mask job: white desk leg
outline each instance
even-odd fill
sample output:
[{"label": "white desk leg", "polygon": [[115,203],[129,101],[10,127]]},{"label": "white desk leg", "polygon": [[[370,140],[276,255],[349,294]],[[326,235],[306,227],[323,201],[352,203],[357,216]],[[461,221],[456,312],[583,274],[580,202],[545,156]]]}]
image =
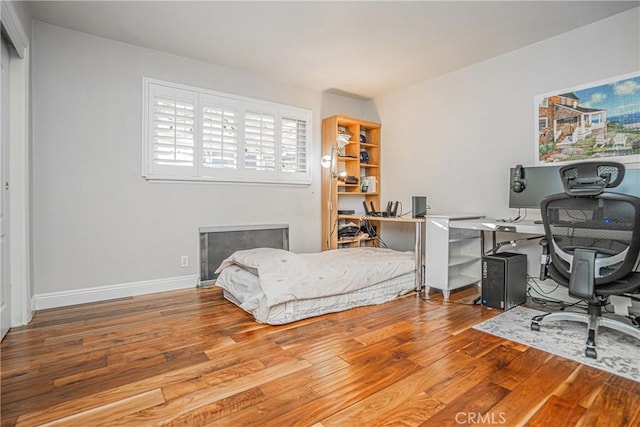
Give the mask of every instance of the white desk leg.
[{"label": "white desk leg", "polygon": [[424,268],[422,260],[422,222],[415,222],[415,246],[414,250],[415,258],[415,289],[418,293],[422,289],[423,279],[423,270]]}]

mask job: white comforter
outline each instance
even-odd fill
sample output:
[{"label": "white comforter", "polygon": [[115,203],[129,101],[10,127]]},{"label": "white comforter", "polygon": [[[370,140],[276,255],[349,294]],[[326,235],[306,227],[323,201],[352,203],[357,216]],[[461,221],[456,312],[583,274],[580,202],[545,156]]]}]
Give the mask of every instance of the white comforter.
[{"label": "white comforter", "polygon": [[412,252],[401,252],[387,249],[363,247],[342,249],[309,254],[298,254],[280,249],[262,248],[238,251],[222,262],[215,273],[219,273],[225,268],[235,264],[250,271],[258,276],[268,306],[272,306],[292,300],[317,298],[351,292],[415,270],[415,260]]}]

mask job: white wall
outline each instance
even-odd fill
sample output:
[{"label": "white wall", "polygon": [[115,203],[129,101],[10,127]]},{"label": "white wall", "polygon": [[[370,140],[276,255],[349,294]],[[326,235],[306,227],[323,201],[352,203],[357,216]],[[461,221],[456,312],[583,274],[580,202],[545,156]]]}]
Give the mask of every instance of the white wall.
[{"label": "white wall", "polygon": [[[533,165],[535,160],[534,99],[536,95],[605,79],[640,70],[640,11],[635,9],[521,49],[377,98],[375,102],[383,127],[382,199],[399,200],[410,207],[411,195],[426,195],[434,212],[479,212],[495,218],[513,218],[518,212],[508,209],[509,169],[516,164]],[[412,230],[405,230],[401,236],[387,234],[387,239],[395,244],[410,243]],[[540,218],[539,210],[529,210],[529,219]]]},{"label": "white wall", "polygon": [[374,122],[380,122],[373,100],[363,100],[353,97],[339,95],[329,92],[323,92],[322,97],[322,108],[321,115],[323,118],[338,114],[345,116],[357,118],[363,120]]},{"label": "white wall", "polygon": [[[337,113],[382,122],[382,200],[401,200],[408,211],[412,194],[427,195],[434,211],[479,212],[498,217],[514,216],[508,208],[508,169],[516,163],[533,164],[533,99],[535,95],[636,71],[640,62],[638,34],[639,13],[636,9],[499,57],[381,97],[371,103],[303,89],[242,72],[99,38],[38,22],[32,24],[33,220],[33,282],[35,295],[197,274],[198,226],[276,223],[290,223],[291,249],[302,253],[320,249],[320,170],[313,169],[313,184],[308,187],[284,187],[249,185],[183,184],[150,183],[141,178],[141,80],[144,76],[312,109],[314,113],[314,157],[319,159],[321,118]],[[411,246],[413,228],[407,227],[400,236],[385,235],[388,243]],[[180,269],[180,255],[189,255],[190,268]]]},{"label": "white wall", "polygon": [[[316,92],[269,80],[250,74],[88,35],[39,22],[33,22],[33,282],[36,295],[198,274],[198,227],[209,226],[286,223],[290,225],[290,248],[298,252],[319,251],[321,246],[321,193],[319,164],[321,118],[335,114],[370,115],[370,103],[345,99],[341,96]],[[150,77],[309,109],[313,110],[313,159],[313,184],[309,186],[241,185],[182,183],[151,183],[141,178],[141,149],[142,77]],[[180,268],[181,255],[189,255],[190,267]]]}]

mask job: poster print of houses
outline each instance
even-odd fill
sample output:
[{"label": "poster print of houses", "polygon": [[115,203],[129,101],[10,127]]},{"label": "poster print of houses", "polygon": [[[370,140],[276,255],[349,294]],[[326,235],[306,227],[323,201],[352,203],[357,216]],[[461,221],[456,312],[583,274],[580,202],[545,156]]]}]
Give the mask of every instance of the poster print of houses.
[{"label": "poster print of houses", "polygon": [[562,92],[535,98],[540,100],[537,106],[537,142],[538,160],[544,163],[606,157],[615,157],[624,162],[637,162],[640,156],[640,76],[617,79],[605,84],[601,83],[577,90]]}]

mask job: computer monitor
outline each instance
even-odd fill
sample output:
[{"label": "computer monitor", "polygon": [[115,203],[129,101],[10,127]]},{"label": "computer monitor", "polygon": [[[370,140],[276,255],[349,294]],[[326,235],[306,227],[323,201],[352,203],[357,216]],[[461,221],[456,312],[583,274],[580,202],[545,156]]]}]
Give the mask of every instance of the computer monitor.
[{"label": "computer monitor", "polygon": [[[524,189],[520,192],[514,191],[514,176],[517,168],[510,168],[509,187],[509,208],[540,208],[540,203],[544,197],[553,194],[564,193],[564,187],[560,177],[559,170],[561,166],[521,167],[522,178],[525,183]],[[623,182],[618,186],[609,190],[612,192],[632,195],[640,198],[640,169],[634,169],[626,168]]]},{"label": "computer monitor", "polygon": [[616,187],[611,190],[613,192],[632,195],[633,196],[640,197],[640,169],[636,168],[635,169],[625,168],[625,175],[620,185]]},{"label": "computer monitor", "polygon": [[540,203],[542,199],[548,195],[565,192],[559,173],[560,166],[541,166],[539,167],[523,167],[522,172],[523,176],[520,180],[525,182],[524,189],[520,192],[516,192],[513,185],[516,168],[510,168],[509,188],[509,208],[540,208]]}]

